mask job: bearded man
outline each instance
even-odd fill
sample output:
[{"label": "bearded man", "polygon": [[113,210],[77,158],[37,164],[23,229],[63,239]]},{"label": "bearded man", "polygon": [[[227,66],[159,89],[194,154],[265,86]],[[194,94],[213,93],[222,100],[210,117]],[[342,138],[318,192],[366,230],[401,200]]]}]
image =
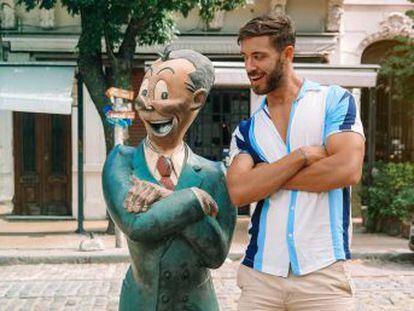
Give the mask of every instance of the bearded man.
[{"label": "bearded man", "polygon": [[131,265],[123,282],[119,310],[192,310],[215,311],[219,310],[209,268],[218,268],[224,261],[228,253],[235,223],[236,211],[228,196],[222,164],[210,161],[194,154],[183,140],[187,130],[204,104],[214,81],[214,68],[209,59],[199,53],[188,50],[168,51],[147,70],[138,94],[136,108],[147,132],[147,138],[137,147],[117,146],[109,155],[103,170],[103,181],[104,193],[110,215],[117,225],[126,236],[131,257]]},{"label": "bearded man", "polygon": [[238,273],[238,284],[242,291],[238,310],[354,310],[353,292],[345,262],[349,257],[350,187],[360,179],[364,153],[364,135],[354,98],[348,91],[338,86],[322,86],[317,83],[299,78],[293,68],[295,32],[290,18],[284,14],[273,17],[265,16],[254,18],[239,30],[239,42],[246,69],[252,88],[257,94],[265,96],[259,109],[247,120],[241,122],[234,132],[230,149],[231,164],[227,176],[229,192],[233,203],[237,206],[258,202],[251,220],[250,241]]}]

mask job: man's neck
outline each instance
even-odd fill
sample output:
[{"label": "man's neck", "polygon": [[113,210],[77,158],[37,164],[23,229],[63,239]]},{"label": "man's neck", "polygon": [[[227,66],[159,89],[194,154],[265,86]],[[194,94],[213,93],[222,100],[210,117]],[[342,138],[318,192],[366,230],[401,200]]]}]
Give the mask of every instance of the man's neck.
[{"label": "man's neck", "polygon": [[288,74],[280,86],[276,89],[266,94],[267,98],[267,103],[269,107],[273,107],[277,105],[291,105],[293,101],[297,96],[301,88],[303,82],[292,70],[292,74]]}]

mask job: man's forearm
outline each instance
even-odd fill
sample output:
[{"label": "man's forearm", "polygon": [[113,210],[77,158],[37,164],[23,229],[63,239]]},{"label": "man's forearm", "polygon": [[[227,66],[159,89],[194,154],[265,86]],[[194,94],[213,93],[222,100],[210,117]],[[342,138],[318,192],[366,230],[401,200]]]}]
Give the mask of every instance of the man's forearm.
[{"label": "man's forearm", "polygon": [[256,167],[246,172],[231,171],[231,168],[229,169],[227,182],[230,195],[232,201],[235,206],[241,206],[264,199],[277,191],[284,184],[296,174],[305,164],[304,158],[299,150],[297,150],[273,163]]},{"label": "man's forearm", "polygon": [[361,176],[361,166],[355,155],[344,153],[338,153],[321,160],[301,170],[284,184],[281,188],[289,190],[296,190],[312,192],[323,192],[352,185],[358,182]]}]

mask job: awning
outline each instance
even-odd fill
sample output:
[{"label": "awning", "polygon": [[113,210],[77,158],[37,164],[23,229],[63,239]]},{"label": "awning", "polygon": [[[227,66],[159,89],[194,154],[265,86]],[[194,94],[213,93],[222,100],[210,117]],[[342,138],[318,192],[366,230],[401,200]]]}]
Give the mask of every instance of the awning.
[{"label": "awning", "polygon": [[[380,67],[377,65],[357,65],[353,66],[321,64],[294,64],[295,71],[299,76],[319,83],[323,85],[327,85],[336,84],[348,88],[358,88],[373,87],[376,85],[377,75]],[[239,62],[214,62],[216,76],[215,81],[215,86],[242,87],[246,87],[250,86],[250,82],[247,76],[243,63]]]},{"label": "awning", "polygon": [[74,77],[74,64],[39,63],[0,63],[0,110],[7,110],[25,112],[47,113],[56,114],[71,114],[73,81]]}]

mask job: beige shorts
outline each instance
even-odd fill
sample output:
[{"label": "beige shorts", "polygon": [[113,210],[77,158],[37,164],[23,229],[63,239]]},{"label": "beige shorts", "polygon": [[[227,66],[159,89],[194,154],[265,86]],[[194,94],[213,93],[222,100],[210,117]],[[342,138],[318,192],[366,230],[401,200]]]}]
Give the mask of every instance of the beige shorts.
[{"label": "beige shorts", "polygon": [[347,263],[343,261],[338,261],[330,266],[303,276],[295,276],[291,274],[286,278],[276,276],[256,271],[244,265],[240,265],[237,278],[237,282],[242,292],[239,300],[238,311],[277,311],[281,310],[296,311],[355,311],[355,303],[353,286],[350,274],[347,268]]}]

